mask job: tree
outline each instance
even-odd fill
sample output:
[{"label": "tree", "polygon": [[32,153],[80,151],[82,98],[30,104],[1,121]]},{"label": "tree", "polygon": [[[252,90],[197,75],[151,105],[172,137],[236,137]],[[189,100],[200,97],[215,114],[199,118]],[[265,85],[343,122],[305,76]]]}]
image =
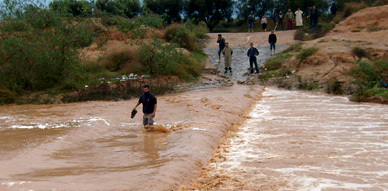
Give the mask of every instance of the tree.
[{"label": "tree", "polygon": [[97,0],[96,3],[96,8],[101,11],[114,15],[125,16],[129,18],[131,18],[139,15],[141,11],[141,5],[139,0]]},{"label": "tree", "polygon": [[173,21],[178,21],[182,20],[181,15],[183,11],[184,6],[183,0],[144,0],[144,6],[153,12],[159,15],[164,15],[166,16],[165,20],[169,23]]},{"label": "tree", "polygon": [[274,1],[272,0],[242,0],[244,1],[240,1],[237,5],[238,17],[242,19],[247,19],[248,15],[251,14],[259,18],[267,13],[273,14],[272,13],[273,8],[274,10]]},{"label": "tree", "polygon": [[205,22],[210,31],[212,31],[217,24],[222,20],[225,19],[231,19],[232,13],[233,15],[233,1],[231,0],[188,0],[186,3],[186,13],[187,18]]},{"label": "tree", "polygon": [[84,16],[84,17],[92,15],[92,11],[94,7],[93,3],[90,2],[86,0],[55,0],[49,4],[50,9],[61,13],[62,14],[66,14],[77,17],[78,16]]},{"label": "tree", "polygon": [[313,0],[315,1],[307,0],[279,0],[277,4],[281,6],[276,7],[278,8],[276,9],[285,11],[289,9],[290,9],[294,12],[299,8],[303,11],[305,15],[309,13],[308,12],[309,7],[316,6],[316,8],[320,13],[325,12],[328,8],[329,6],[328,1],[324,0]]}]

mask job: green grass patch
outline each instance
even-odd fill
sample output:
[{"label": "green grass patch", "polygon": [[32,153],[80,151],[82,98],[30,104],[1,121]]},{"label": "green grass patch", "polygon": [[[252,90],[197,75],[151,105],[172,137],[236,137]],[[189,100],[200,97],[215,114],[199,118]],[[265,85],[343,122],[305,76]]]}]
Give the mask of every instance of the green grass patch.
[{"label": "green grass patch", "polygon": [[264,67],[268,70],[276,70],[280,68],[281,68],[282,64],[283,63],[292,56],[290,53],[281,53],[274,57],[269,58],[264,65]]},{"label": "green grass patch", "polygon": [[308,57],[316,53],[319,49],[314,47],[309,47],[311,48],[303,49],[301,52],[297,57],[300,61],[302,61],[306,59]]},{"label": "green grass patch", "polygon": [[297,52],[300,52],[298,51],[302,50],[302,43],[298,43],[294,44],[290,46],[281,53]]}]

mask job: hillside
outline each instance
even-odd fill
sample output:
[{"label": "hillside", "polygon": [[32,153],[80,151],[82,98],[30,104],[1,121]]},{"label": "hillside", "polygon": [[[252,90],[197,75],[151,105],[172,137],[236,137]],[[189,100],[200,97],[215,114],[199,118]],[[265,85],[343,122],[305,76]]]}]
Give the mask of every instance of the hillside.
[{"label": "hillside", "polygon": [[[286,78],[273,80],[268,83],[276,83],[281,86],[285,87],[289,87],[296,84],[314,84],[325,89],[329,89],[336,84],[340,86],[342,92],[348,94],[354,92],[355,88],[351,82],[355,80],[348,74],[352,67],[358,66],[357,61],[360,60],[370,63],[374,60],[388,60],[388,39],[386,34],[388,31],[388,18],[385,17],[388,10],[388,6],[380,6],[378,7],[372,7],[364,9],[355,13],[339,23],[336,26],[331,32],[324,37],[310,41],[298,42],[288,49],[287,53],[280,56],[291,57],[290,59],[286,59],[282,65],[282,70],[287,70],[293,72]],[[356,55],[355,48],[364,52],[368,55],[360,58]],[[304,56],[300,55],[303,53],[307,55]]]}]

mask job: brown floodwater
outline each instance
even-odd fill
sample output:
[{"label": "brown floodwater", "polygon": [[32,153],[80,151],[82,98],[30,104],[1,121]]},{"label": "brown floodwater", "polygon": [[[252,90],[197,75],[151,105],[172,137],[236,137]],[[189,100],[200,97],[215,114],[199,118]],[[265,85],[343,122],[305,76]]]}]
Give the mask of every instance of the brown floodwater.
[{"label": "brown floodwater", "polygon": [[333,190],[358,190],[379,191],[388,190],[388,105],[349,102],[346,97],[325,95],[308,92],[279,90],[272,88],[266,88],[262,95],[262,99],[255,105],[247,120],[241,126],[238,132],[222,145],[212,161],[208,166],[208,170],[203,172],[207,178],[195,183],[197,188],[209,190],[304,190],[308,191]]},{"label": "brown floodwater", "polygon": [[[126,102],[117,103],[101,102],[84,103],[52,106],[42,105],[0,106],[0,190],[120,190],[125,189],[142,190],[146,182],[151,180],[158,171],[161,166],[167,165],[172,156],[163,156],[159,154],[167,149],[166,140],[167,133],[157,132],[144,132],[138,119],[131,124],[128,115],[119,114],[119,109],[113,109],[119,104],[124,104],[130,107]],[[185,122],[183,121],[175,121],[165,126]],[[117,111],[117,117],[122,116],[121,121],[114,118]],[[99,108],[103,108],[99,114],[95,113]]]},{"label": "brown floodwater", "polygon": [[[263,92],[259,86],[234,86],[225,88],[193,91],[175,95],[159,96],[158,103],[157,123],[168,128],[176,128],[171,133],[153,132],[146,132],[142,129],[141,120],[142,115],[138,114],[134,119],[130,119],[130,109],[136,104],[136,100],[113,102],[92,102],[52,105],[13,105],[0,107],[0,191],[29,190],[175,190],[181,185],[188,185],[212,155],[222,137],[233,124],[241,124],[236,135],[230,138],[228,144],[221,145],[219,156],[210,166],[211,179],[218,182],[211,187],[198,186],[199,189],[222,190],[386,190],[388,186],[388,107],[384,105],[351,103],[344,97],[280,90],[268,88]],[[251,104],[255,104],[247,119],[237,123],[243,117],[244,111],[248,112]],[[261,100],[255,101],[259,96],[262,91]]]},{"label": "brown floodwater", "polygon": [[27,190],[75,190],[79,191],[110,190],[176,190],[180,185],[189,183],[201,169],[202,165],[210,159],[214,150],[225,133],[235,122],[241,120],[243,115],[255,101],[263,87],[258,86],[242,86],[236,85],[232,87],[205,89],[163,96],[158,96],[158,107],[155,119],[156,125],[171,129],[171,133],[164,133],[157,130],[148,133],[143,129],[141,107],[138,107],[139,113],[132,119],[130,118],[131,110],[137,103],[137,98],[126,101],[110,102],[98,101],[52,105],[16,105],[0,106],[0,191]]}]

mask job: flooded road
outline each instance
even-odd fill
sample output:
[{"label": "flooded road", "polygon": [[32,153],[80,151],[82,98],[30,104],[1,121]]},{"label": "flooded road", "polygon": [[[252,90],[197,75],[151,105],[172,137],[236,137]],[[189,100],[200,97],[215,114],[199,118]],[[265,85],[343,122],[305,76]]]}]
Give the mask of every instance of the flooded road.
[{"label": "flooded road", "polygon": [[309,92],[290,91],[266,88],[261,99],[255,106],[250,114],[250,118],[243,123],[236,134],[224,141],[212,160],[196,182],[194,188],[206,190],[334,190],[367,190],[382,191],[388,189],[388,107],[384,105],[363,103],[352,103],[345,97],[316,94]]},{"label": "flooded road", "polygon": [[[0,122],[0,190],[94,190],[98,188],[102,190],[116,190],[125,188],[140,189],[145,180],[149,180],[158,167],[168,162],[170,158],[161,156],[158,154],[166,149],[165,133],[144,133],[137,123],[128,123],[128,119],[117,119],[103,107],[115,107],[116,103],[102,103],[94,102],[90,104],[73,104],[57,106],[10,106],[2,107]],[[99,116],[93,111],[89,111],[90,117],[87,113],[71,111],[75,109],[87,110],[92,109],[99,110],[106,115]]]},{"label": "flooded road", "polygon": [[108,102],[88,102],[68,104],[48,105],[18,105],[0,106],[0,191],[29,190],[83,190],[87,191],[100,190],[176,190],[180,185],[189,183],[211,157],[213,152],[228,129],[241,119],[244,114],[256,100],[263,89],[259,86],[236,86],[210,89],[162,96],[158,96],[158,109],[155,120],[156,123],[172,130],[172,133],[154,132],[145,132],[141,125],[142,115],[140,110],[134,119],[130,119],[130,109],[136,105],[137,97],[128,101]]}]

